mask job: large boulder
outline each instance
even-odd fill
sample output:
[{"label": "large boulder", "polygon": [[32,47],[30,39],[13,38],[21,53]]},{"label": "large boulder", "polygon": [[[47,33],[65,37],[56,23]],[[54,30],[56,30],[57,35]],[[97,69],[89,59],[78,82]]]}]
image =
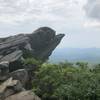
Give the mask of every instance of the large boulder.
[{"label": "large boulder", "polygon": [[31,34],[29,36],[31,41],[30,42],[31,46],[34,51],[31,53],[35,56],[34,57],[44,60],[49,58],[48,57],[52,54],[52,52],[60,42],[61,40],[64,36],[64,34],[62,34],[56,35],[56,31],[53,30],[53,29],[46,27],[42,27],[38,29]]}]

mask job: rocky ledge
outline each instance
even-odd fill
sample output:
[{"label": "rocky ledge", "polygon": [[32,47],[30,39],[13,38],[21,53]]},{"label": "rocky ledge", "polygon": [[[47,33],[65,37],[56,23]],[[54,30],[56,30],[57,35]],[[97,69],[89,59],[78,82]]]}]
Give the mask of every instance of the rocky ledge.
[{"label": "rocky ledge", "polygon": [[[26,85],[27,83],[27,86],[29,82],[31,82],[32,76],[31,76],[30,72],[33,71],[34,67],[33,65],[27,69],[23,66],[22,61],[23,61],[27,58],[32,57],[36,59],[42,60],[43,61],[47,60],[52,53],[53,51],[60,42],[64,36],[64,34],[60,34],[56,35],[56,33],[53,29],[46,27],[42,27],[29,34],[21,34],[14,36],[12,36],[4,38],[0,38],[0,85],[0,100],[22,100],[23,97],[24,99],[25,100],[39,100],[41,99],[34,94],[33,94],[31,90],[27,90]],[[28,69],[31,68],[30,70]]]}]

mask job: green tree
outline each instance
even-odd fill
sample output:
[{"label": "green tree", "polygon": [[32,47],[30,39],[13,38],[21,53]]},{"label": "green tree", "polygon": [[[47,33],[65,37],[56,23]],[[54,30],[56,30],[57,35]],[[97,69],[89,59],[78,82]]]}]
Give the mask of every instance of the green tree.
[{"label": "green tree", "polygon": [[[33,91],[43,99],[41,100],[99,100],[100,94],[100,73],[98,73],[98,74],[93,71],[87,70],[89,69],[87,64],[82,64],[82,68],[80,72],[80,66],[78,67],[76,67],[72,64],[67,63],[53,64],[45,63],[40,67],[39,71],[36,72],[35,79],[33,81]],[[86,66],[85,68],[83,67]]]}]

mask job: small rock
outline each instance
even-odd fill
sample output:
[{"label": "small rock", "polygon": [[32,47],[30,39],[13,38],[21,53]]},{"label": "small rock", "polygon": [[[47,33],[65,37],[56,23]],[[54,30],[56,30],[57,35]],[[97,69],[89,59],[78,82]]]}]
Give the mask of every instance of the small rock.
[{"label": "small rock", "polygon": [[17,92],[23,91],[24,90],[21,83],[19,83],[21,82],[17,80],[13,80],[12,78],[9,78],[9,79],[0,85],[0,100],[2,100],[7,97],[11,95],[16,93]]},{"label": "small rock", "polygon": [[18,93],[7,98],[4,100],[42,100],[31,91],[23,91],[19,93]]},{"label": "small rock", "polygon": [[29,78],[28,73],[26,69],[21,69],[17,70],[13,72],[10,73],[10,77],[13,77],[13,79],[18,80],[20,81],[23,86],[26,86],[24,85],[28,82]]},{"label": "small rock", "polygon": [[0,81],[3,81],[7,79],[8,78],[9,68],[9,62],[5,61],[4,61],[0,63]]}]

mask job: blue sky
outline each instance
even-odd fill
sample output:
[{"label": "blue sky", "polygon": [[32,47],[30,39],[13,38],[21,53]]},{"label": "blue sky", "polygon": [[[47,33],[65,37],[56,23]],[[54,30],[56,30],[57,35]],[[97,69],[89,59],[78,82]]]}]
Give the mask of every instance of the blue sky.
[{"label": "blue sky", "polygon": [[88,48],[93,47],[100,48],[100,0],[15,0],[0,0],[0,37],[4,37],[6,36],[13,35],[21,33],[30,33],[36,29],[42,26],[48,26],[56,30],[58,34],[59,33],[65,33],[66,35],[59,46],[57,47],[62,48],[68,47],[83,48]]}]

